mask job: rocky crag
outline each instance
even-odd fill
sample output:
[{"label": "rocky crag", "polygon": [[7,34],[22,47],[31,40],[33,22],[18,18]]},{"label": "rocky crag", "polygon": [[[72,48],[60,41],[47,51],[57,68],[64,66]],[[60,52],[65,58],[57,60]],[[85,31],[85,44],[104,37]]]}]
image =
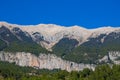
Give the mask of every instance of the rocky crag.
[{"label": "rocky crag", "polygon": [[88,64],[84,64],[80,63],[82,64],[77,64],[77,63],[64,60],[52,54],[41,54],[38,56],[36,56],[30,53],[20,52],[14,53],[4,52],[0,52],[0,60],[3,61],[7,61],[11,63],[14,63],[21,66],[28,66],[33,67],[39,69],[50,69],[50,70],[54,69],[58,69],[70,71],[74,70],[77,71],[84,70],[82,69],[87,68],[94,69],[95,66],[91,64],[92,65]]}]

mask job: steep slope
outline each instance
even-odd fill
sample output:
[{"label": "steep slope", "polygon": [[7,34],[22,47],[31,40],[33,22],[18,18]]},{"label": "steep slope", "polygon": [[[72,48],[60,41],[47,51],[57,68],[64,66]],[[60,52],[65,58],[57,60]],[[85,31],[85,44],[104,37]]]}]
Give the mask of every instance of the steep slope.
[{"label": "steep slope", "polygon": [[[50,48],[52,47],[63,38],[69,38],[78,40],[80,44],[84,42],[88,37],[88,36],[92,33],[86,30],[86,29],[75,26],[73,27],[62,27],[57,25],[49,24],[47,25],[43,24],[39,24],[41,25],[37,25],[34,29],[34,27],[24,27],[20,28],[24,31],[28,31],[26,32],[30,33],[33,38],[34,41],[38,41],[36,42],[39,43],[44,47],[48,49],[52,49]],[[39,40],[38,37],[38,36],[41,37]],[[37,35],[34,34],[37,32]],[[42,38],[42,40],[40,39]]]}]

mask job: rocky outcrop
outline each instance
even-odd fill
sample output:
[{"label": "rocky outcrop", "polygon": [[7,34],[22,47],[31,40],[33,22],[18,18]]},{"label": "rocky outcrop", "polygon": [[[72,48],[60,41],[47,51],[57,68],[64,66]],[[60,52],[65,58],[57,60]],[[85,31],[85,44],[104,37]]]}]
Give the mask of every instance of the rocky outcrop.
[{"label": "rocky outcrop", "polygon": [[114,62],[116,64],[120,64],[120,51],[111,51],[110,53],[109,51],[109,56],[110,60]]},{"label": "rocky outcrop", "polygon": [[107,56],[106,54],[103,58],[99,59],[100,64],[102,62],[108,62],[109,60],[108,54]]},{"label": "rocky outcrop", "polygon": [[99,59],[99,62],[109,62],[109,60],[113,62],[115,64],[120,64],[120,51],[109,51],[107,56],[106,54],[102,59]]},{"label": "rocky outcrop", "polygon": [[50,70],[54,69],[58,69],[70,71],[74,70],[79,71],[85,69],[83,68],[87,68],[94,69],[95,65],[85,64],[78,64],[74,62],[67,61],[55,56],[56,55],[50,54],[41,54],[38,56],[36,56],[30,53],[20,52],[15,53],[5,52],[1,51],[3,52],[0,52],[0,60],[3,61],[7,61],[11,63],[14,63],[21,66],[28,66],[33,67],[39,69],[50,69]]}]

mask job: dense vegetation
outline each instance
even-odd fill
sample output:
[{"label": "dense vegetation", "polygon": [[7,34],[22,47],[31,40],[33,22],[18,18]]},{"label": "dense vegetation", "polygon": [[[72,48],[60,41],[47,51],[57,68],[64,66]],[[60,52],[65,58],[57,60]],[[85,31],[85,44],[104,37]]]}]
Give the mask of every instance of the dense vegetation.
[{"label": "dense vegetation", "polygon": [[53,52],[58,56],[63,56],[70,53],[75,47],[79,42],[76,40],[74,39],[64,38],[60,40],[59,43],[56,44],[53,48]]},{"label": "dense vegetation", "polygon": [[27,67],[20,67],[16,65],[13,62],[12,64],[7,62],[0,62],[0,80],[119,80],[120,78],[120,65],[114,65],[111,67],[108,65],[100,65],[96,67],[94,71],[93,71],[90,69],[85,68],[83,71],[76,71],[68,72],[64,70],[56,70],[58,69],[52,70],[48,70],[44,69],[42,70],[38,70],[33,68]]},{"label": "dense vegetation", "polygon": [[4,41],[0,40],[0,51],[4,49],[7,45]]},{"label": "dense vegetation", "polygon": [[3,50],[9,52],[29,52],[34,54],[38,56],[40,53],[48,53],[48,51],[44,48],[43,48],[39,45],[33,42],[34,43],[22,42],[14,42],[12,43],[7,47]]}]

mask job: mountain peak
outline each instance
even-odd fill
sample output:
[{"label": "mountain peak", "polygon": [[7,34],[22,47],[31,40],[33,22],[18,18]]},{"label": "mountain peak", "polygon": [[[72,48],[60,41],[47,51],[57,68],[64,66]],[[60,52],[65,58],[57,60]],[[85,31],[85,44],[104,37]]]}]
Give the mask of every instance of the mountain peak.
[{"label": "mountain peak", "polygon": [[[75,25],[76,26],[73,26],[67,27],[54,24],[46,24],[30,25],[22,25],[12,24],[5,22],[0,22],[0,26],[4,26],[11,30],[11,31],[11,32],[15,33],[12,30],[14,30],[12,29],[16,27],[20,29],[21,29],[21,31],[25,32],[26,36],[28,33],[32,38],[34,40],[41,44],[41,38],[40,40],[41,36],[43,41],[44,39],[45,46],[46,44],[48,48],[48,45],[50,49],[55,44],[61,40],[61,39],[66,37],[71,39],[75,39],[80,42],[78,43],[81,44],[89,40],[88,39],[88,38],[93,37],[95,38],[102,34],[107,34],[107,35],[112,32],[120,32],[120,27],[115,28],[110,26],[97,28],[95,29],[87,29],[83,27]],[[37,33],[39,34],[34,34]]]}]

